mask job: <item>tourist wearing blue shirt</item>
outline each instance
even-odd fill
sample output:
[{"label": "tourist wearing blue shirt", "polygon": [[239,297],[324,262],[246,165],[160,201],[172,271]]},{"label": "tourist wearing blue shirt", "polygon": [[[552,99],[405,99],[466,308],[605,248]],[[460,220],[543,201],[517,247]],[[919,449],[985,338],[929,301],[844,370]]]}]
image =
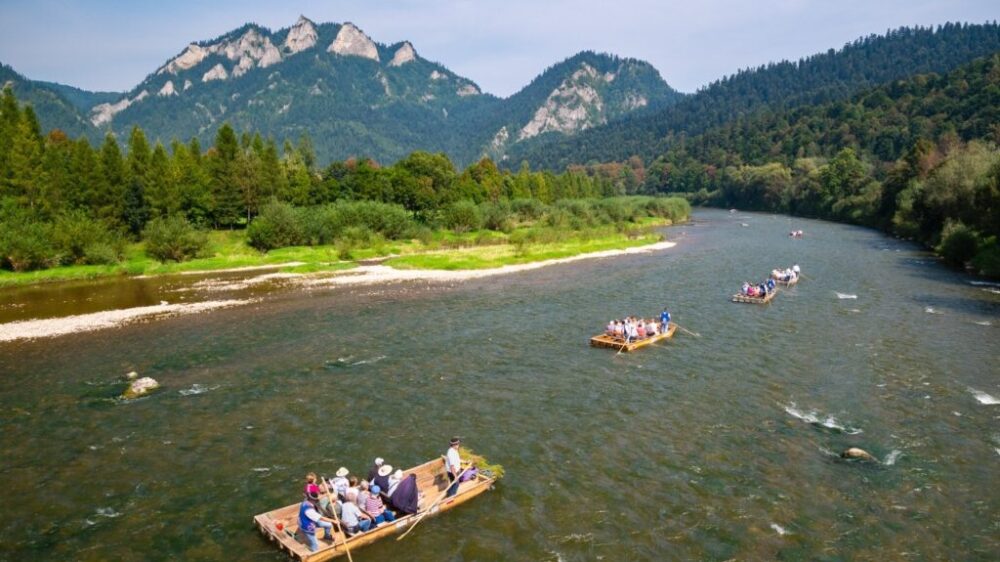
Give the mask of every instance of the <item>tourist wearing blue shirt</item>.
[{"label": "tourist wearing blue shirt", "polygon": [[667,333],[670,321],[670,314],[665,308],[660,316],[661,326],[661,330],[663,333]]}]

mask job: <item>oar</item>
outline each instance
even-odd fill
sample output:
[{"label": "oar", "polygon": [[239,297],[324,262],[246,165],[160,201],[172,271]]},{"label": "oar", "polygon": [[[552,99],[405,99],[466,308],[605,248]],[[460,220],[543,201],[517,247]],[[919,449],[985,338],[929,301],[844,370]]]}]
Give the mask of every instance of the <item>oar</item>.
[{"label": "oar", "polygon": [[616,354],[616,356],[622,353],[623,350],[627,347],[628,343],[628,337],[625,333],[625,329],[623,327],[623,343],[622,345]]},{"label": "oar", "polygon": [[[334,518],[344,538],[343,543],[349,562],[353,562],[352,556],[347,542],[348,538],[346,532],[346,528],[342,525],[338,515],[337,516],[335,501],[330,491],[332,487],[332,483],[323,477],[322,480],[326,487],[326,491],[330,504],[331,510],[334,514]],[[334,544],[336,544],[335,539],[335,534],[334,537]]]},{"label": "oar", "polygon": [[[396,539],[397,541],[401,540],[415,528],[422,520],[427,515],[444,499],[452,486],[450,481],[442,494],[424,511],[410,527],[407,531]],[[463,470],[455,480],[455,485],[457,485],[466,472],[472,468],[471,464],[469,467]]]},{"label": "oar", "polygon": [[681,326],[675,322],[671,322],[675,325],[681,330],[690,335],[701,338],[700,334],[693,332]]}]

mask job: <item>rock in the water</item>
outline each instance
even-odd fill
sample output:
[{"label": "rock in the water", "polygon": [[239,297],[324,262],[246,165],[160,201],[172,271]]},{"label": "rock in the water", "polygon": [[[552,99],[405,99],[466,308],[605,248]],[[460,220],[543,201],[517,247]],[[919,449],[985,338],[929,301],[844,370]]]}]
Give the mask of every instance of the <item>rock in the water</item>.
[{"label": "rock in the water", "polygon": [[125,399],[132,399],[144,396],[161,387],[155,379],[148,377],[143,377],[136,380],[133,380],[125,391],[122,396]]},{"label": "rock in the water", "polygon": [[853,459],[877,463],[879,462],[876,458],[866,451],[862,449],[854,447],[850,447],[841,453],[841,458],[849,459]]}]

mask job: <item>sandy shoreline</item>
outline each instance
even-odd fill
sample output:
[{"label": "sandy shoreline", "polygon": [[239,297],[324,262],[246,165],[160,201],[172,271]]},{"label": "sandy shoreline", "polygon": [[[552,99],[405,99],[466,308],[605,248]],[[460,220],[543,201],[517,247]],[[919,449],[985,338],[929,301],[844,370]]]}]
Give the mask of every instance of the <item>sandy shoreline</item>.
[{"label": "sandy shoreline", "polygon": [[246,304],[253,300],[223,300],[181,304],[166,304],[105,311],[94,313],[57,318],[19,321],[0,324],[0,342],[44,338],[121,326],[140,319],[191,314]]},{"label": "sandy shoreline", "polygon": [[[664,241],[650,245],[618,250],[610,250],[524,264],[477,270],[455,270],[397,269],[383,265],[362,265],[350,270],[318,276],[314,274],[272,273],[233,282],[214,280],[202,281],[197,289],[216,291],[243,289],[266,281],[283,280],[305,287],[321,287],[378,284],[411,281],[450,282],[482,278],[534,270],[553,265],[585,260],[647,253],[672,248],[677,243]],[[18,321],[0,324],[0,342],[46,338],[121,326],[139,320],[186,314],[193,314],[245,304],[256,299],[220,300],[181,304],[165,304],[121,309],[57,318]],[[218,270],[214,273],[229,273],[273,268],[278,266],[267,266]]]}]

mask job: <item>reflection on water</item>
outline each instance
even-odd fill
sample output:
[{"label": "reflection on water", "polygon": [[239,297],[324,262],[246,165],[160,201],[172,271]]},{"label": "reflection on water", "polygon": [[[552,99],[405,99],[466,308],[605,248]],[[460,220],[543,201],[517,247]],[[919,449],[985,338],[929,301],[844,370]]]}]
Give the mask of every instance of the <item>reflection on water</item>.
[{"label": "reflection on water", "polygon": [[[0,345],[0,496],[7,516],[0,525],[0,559],[151,560],[285,559],[252,530],[251,515],[297,500],[306,470],[329,475],[341,464],[360,474],[377,455],[395,466],[410,466],[442,454],[452,433],[506,468],[508,477],[491,493],[424,525],[401,543],[388,540],[354,553],[357,561],[390,559],[643,560],[682,559],[996,559],[1000,433],[997,429],[1000,354],[996,326],[1000,300],[911,246],[859,228],[766,215],[699,211],[694,223],[668,229],[679,245],[668,252],[556,266],[500,278],[443,285],[420,283],[313,291],[258,290],[265,300],[243,307],[48,340]],[[616,316],[657,313],[666,303],[678,323],[703,337],[684,336],[629,355],[587,347],[587,338]],[[727,299],[740,283],[790,263],[800,263],[807,278],[765,307],[732,304]],[[133,369],[161,381],[165,390],[130,403],[111,400],[121,389],[120,376]],[[113,297],[54,287],[37,289],[37,302]],[[860,446],[882,462],[875,464],[842,461],[838,452]],[[806,237],[791,240],[787,231],[802,228]],[[147,296],[162,301],[160,288]]]}]

